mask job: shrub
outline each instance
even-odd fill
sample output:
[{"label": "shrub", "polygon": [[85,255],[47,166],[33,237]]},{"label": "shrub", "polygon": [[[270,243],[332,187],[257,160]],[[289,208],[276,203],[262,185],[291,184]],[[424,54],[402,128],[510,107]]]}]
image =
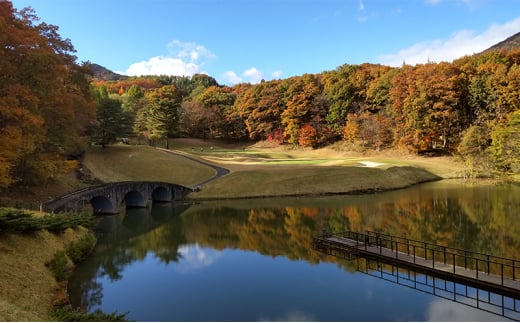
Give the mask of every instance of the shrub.
[{"label": "shrub", "polygon": [[83,311],[79,310],[73,310],[68,307],[59,307],[55,308],[51,311],[51,315],[57,322],[73,322],[71,321],[80,322],[117,322],[128,321],[126,317],[128,313],[120,314],[115,313],[117,312],[108,313],[104,313],[98,310],[92,313],[87,313]]},{"label": "shrub", "polygon": [[71,259],[74,264],[77,264],[85,260],[88,255],[92,252],[96,244],[97,240],[94,234],[90,233],[89,232],[76,241],[71,243],[67,246],[66,251],[67,256]]},{"label": "shrub", "polygon": [[78,226],[92,227],[94,223],[94,218],[86,214],[74,213],[69,212],[56,214],[55,215],[47,214],[41,217],[37,217],[28,211],[10,208],[0,208],[0,231],[27,232],[31,232],[41,230],[48,230],[52,232],[59,233],[68,228],[72,228]]},{"label": "shrub", "polygon": [[67,257],[64,251],[60,250],[55,253],[50,263],[50,269],[53,275],[58,282],[62,281],[67,279],[70,272],[69,262]]}]

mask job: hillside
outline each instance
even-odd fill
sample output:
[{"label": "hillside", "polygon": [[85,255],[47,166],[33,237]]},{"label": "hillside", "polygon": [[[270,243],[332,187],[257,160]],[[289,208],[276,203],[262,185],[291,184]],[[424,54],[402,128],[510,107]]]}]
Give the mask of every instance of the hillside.
[{"label": "hillside", "polygon": [[483,52],[487,52],[497,50],[504,50],[519,49],[520,47],[520,32],[519,32],[514,35],[492,46]]},{"label": "hillside", "polygon": [[[94,77],[100,80],[111,81],[123,80],[128,78],[127,76],[116,73],[98,64],[90,64],[94,74]],[[507,50],[516,49],[520,48],[520,31],[512,36],[494,45],[483,51],[482,53],[497,50]]]},{"label": "hillside", "polygon": [[114,81],[126,79],[128,78],[127,76],[116,73],[100,65],[96,64],[90,64],[94,77],[95,78],[101,80],[110,81]]}]

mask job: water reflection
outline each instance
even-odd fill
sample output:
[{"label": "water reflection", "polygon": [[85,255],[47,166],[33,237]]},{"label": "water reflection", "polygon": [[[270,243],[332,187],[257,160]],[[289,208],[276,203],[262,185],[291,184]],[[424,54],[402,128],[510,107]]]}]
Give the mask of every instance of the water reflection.
[{"label": "water reflection", "polygon": [[220,258],[221,252],[215,250],[210,248],[206,248],[202,247],[197,244],[193,244],[195,245],[181,246],[179,249],[179,253],[182,257],[183,261],[173,268],[177,271],[186,272],[199,269],[210,266]]},{"label": "water reflection", "polygon": [[130,312],[130,319],[148,321],[222,321],[288,320],[369,321],[444,320],[436,311],[441,307],[451,320],[460,320],[459,312],[465,314],[463,320],[497,320],[502,318],[484,312],[415,291],[411,291],[358,273],[355,263],[312,251],[312,236],[324,229],[335,231],[353,230],[360,231],[369,230],[512,258],[520,258],[519,187],[514,185],[492,186],[469,186],[465,184],[444,182],[423,185],[409,189],[372,195],[203,202],[193,205],[156,205],[151,209],[128,210],[126,215],[103,217],[99,224],[100,238],[96,253],[76,271],[68,284],[72,303],[91,310]]},{"label": "water reflection", "polygon": [[[520,321],[520,292],[517,297],[506,296],[487,290],[466,284],[460,283],[453,280],[415,271],[400,265],[385,262],[380,259],[352,256],[350,257],[356,264],[356,269],[361,272],[371,276],[425,293],[430,294],[449,301],[463,304],[509,319]],[[439,317],[435,310],[444,307],[448,308],[453,307],[451,303],[446,304],[436,300],[431,303],[428,312],[435,317]],[[449,314],[452,316],[457,314],[457,312]]]}]

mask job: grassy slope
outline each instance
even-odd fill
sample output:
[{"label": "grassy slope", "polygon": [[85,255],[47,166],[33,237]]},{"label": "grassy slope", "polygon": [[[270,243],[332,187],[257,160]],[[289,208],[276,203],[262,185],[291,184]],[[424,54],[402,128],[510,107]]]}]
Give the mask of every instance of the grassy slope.
[{"label": "grassy slope", "polygon": [[[382,154],[366,156],[336,149],[328,148],[318,150],[296,149],[284,146],[243,146],[224,144],[219,142],[190,139],[176,139],[171,141],[170,146],[177,152],[208,161],[231,170],[230,174],[204,185],[202,191],[190,194],[191,199],[206,199],[223,198],[341,193],[364,191],[378,191],[399,188],[442,177],[454,177],[462,167],[449,158],[422,158]],[[93,148],[86,156],[84,165],[98,178],[106,182],[124,180],[163,180],[189,186],[214,176],[215,172],[208,167],[180,157],[153,148],[138,146],[117,145],[107,148]],[[367,161],[381,163],[376,167],[364,167],[363,163]]]},{"label": "grassy slope", "polygon": [[68,229],[62,235],[56,235],[45,231],[41,231],[29,234],[14,234],[4,233],[0,234],[0,321],[48,321],[52,318],[48,316],[53,296],[58,286],[51,272],[44,264],[51,260],[56,250],[63,250],[67,244],[73,241],[86,232],[84,228]]},{"label": "grassy slope", "polygon": [[165,181],[187,186],[191,186],[215,175],[216,172],[211,168],[186,159],[154,148],[143,146],[116,145],[106,148],[94,147],[89,150],[84,159],[84,166],[88,168],[96,178],[104,182],[135,180]]}]

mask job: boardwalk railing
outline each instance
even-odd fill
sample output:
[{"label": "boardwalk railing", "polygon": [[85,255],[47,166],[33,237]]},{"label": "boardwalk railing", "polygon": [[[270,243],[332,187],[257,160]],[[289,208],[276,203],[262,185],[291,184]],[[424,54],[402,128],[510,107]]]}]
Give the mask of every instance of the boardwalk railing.
[{"label": "boardwalk railing", "polygon": [[419,273],[406,267],[400,266],[400,264],[390,264],[386,263],[380,259],[374,259],[357,257],[356,266],[356,270],[362,273],[393,283],[429,294],[451,301],[462,304],[511,319],[516,321],[520,321],[520,299],[506,296],[482,289],[459,283],[445,278],[441,278],[425,273]]},{"label": "boardwalk railing", "polygon": [[520,280],[520,260],[506,258],[455,248],[444,246],[426,242],[369,231],[363,233],[351,231],[336,233],[330,233],[324,232],[321,236],[315,237],[315,241],[325,240],[331,237],[338,237],[348,239],[355,242],[353,251],[362,249],[366,250],[372,247],[376,247],[381,255],[383,254],[383,249],[393,251],[395,259],[411,257],[414,264],[418,261],[424,262],[424,260],[431,261],[431,268],[441,265],[450,265],[453,269],[453,274],[455,274],[457,268],[464,268],[465,270],[474,271],[474,277],[478,280],[480,274],[494,275],[500,277],[500,285],[504,286],[504,279],[516,281]]}]

